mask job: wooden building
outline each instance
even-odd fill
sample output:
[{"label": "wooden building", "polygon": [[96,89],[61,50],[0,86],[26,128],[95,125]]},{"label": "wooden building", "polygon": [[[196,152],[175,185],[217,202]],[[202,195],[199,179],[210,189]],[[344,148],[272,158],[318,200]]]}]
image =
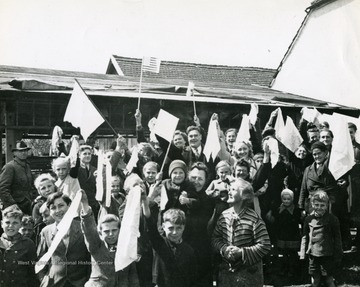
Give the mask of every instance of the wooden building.
[{"label": "wooden building", "polygon": [[[1,151],[7,161],[12,159],[11,150],[14,146],[16,140],[23,138],[51,138],[52,130],[55,125],[59,125],[64,131],[66,139],[78,132],[71,124],[63,122],[64,115],[72,90],[76,78],[87,94],[117,132],[131,139],[135,136],[135,121],[134,114],[136,110],[139,94],[139,76],[132,75],[106,74],[99,74],[5,66],[0,66],[0,101],[1,121],[0,130],[5,143],[5,150]],[[194,115],[193,102],[195,101],[198,115],[203,126],[206,127],[213,112],[219,113],[220,124],[223,129],[231,127],[239,127],[242,114],[249,112],[251,103],[257,103],[259,107],[261,124],[265,124],[271,112],[278,107],[282,108],[284,116],[289,115],[297,122],[302,107],[309,106],[315,107],[322,112],[328,113],[337,112],[353,116],[359,116],[359,110],[292,94],[280,92],[251,82],[225,82],[221,77],[226,77],[226,71],[232,74],[237,67],[202,65],[203,67],[221,74],[219,81],[207,80],[200,81],[189,76],[155,77],[149,73],[144,73],[142,88],[140,109],[143,115],[143,126],[147,128],[147,122],[156,115],[161,107],[181,119],[178,128],[183,129],[191,123]],[[249,73],[256,73],[260,79],[263,75],[262,83],[267,83],[271,81],[273,71],[268,69],[252,68],[242,68]],[[93,135],[98,138],[114,138],[114,133],[104,122]],[[186,92],[189,79],[195,82],[195,97],[187,97]],[[120,69],[116,66],[117,60],[113,56],[108,68],[108,74]],[[133,65],[140,67],[141,59],[132,59]],[[196,68],[196,64],[183,63],[183,65],[192,65]],[[161,69],[165,70],[165,62]],[[178,70],[181,63],[177,63]],[[1,165],[5,163],[3,159]]]}]

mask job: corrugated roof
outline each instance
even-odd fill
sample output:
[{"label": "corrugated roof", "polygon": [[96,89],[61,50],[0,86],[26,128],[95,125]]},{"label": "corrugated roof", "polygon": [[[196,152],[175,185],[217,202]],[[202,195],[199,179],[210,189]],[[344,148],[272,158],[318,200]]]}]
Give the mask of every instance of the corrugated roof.
[{"label": "corrugated roof", "polygon": [[[190,63],[170,61],[162,61],[161,64],[159,73],[147,73],[144,77],[148,78],[167,79],[180,79],[188,81],[201,82],[215,82],[239,85],[250,85],[254,84],[264,86],[269,86],[270,83],[276,71],[277,70],[272,69],[252,67],[227,66],[223,65],[214,65]],[[140,70],[142,59],[136,58],[125,57],[113,55],[111,59],[115,59],[118,65],[125,76],[136,77],[140,77]],[[106,74],[117,74],[113,61],[110,60]]]},{"label": "corrugated roof", "polygon": [[[214,83],[204,82],[197,82],[194,97],[187,97],[186,93],[188,81],[179,79],[166,79],[144,78],[142,86],[142,97],[150,99],[165,99],[179,101],[190,101],[235,104],[245,104],[256,103],[260,105],[268,105],[290,107],[297,107],[312,106],[320,108],[331,109],[335,107],[347,110],[358,110],[352,108],[335,105],[326,102],[279,91],[264,87],[254,85],[250,86],[245,86],[215,82]],[[138,98],[139,79],[133,77],[64,71],[7,66],[0,66],[0,96],[2,91],[17,91],[60,94],[71,94],[75,78],[78,80],[88,95],[112,97]]]}]

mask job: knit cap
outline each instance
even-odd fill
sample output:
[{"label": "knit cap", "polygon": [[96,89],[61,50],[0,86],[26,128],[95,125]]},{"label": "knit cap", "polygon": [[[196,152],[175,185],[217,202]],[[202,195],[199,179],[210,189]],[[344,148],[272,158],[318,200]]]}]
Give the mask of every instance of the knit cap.
[{"label": "knit cap", "polygon": [[324,143],[323,143],[319,141],[318,141],[314,143],[313,143],[311,147],[311,151],[313,151],[315,149],[319,149],[323,151],[327,151],[327,149]]},{"label": "knit cap", "polygon": [[176,168],[181,168],[184,172],[186,175],[187,171],[187,167],[184,161],[180,160],[175,160],[173,161],[172,161],[169,167],[169,174],[171,177],[171,174],[174,170]]},{"label": "knit cap", "polygon": [[288,189],[284,189],[281,193],[281,197],[283,197],[283,195],[289,195],[293,200],[294,198],[294,194],[292,190]]}]

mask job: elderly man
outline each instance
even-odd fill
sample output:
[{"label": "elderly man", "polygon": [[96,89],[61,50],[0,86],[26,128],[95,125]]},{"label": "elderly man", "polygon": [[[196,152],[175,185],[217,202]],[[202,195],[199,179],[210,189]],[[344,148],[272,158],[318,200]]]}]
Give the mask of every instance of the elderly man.
[{"label": "elderly man", "polygon": [[34,189],[33,184],[33,176],[27,159],[29,155],[28,152],[31,148],[27,146],[24,141],[18,141],[15,147],[12,151],[14,155],[14,159],[6,164],[2,169],[0,176],[0,208],[2,210],[11,205],[15,204],[26,214],[31,215],[31,203],[32,193]]}]

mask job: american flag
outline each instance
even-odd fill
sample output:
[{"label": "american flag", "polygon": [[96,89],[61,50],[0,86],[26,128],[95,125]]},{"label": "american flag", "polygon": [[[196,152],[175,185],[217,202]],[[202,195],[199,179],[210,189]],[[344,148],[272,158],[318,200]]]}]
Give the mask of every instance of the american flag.
[{"label": "american flag", "polygon": [[155,57],[143,57],[142,64],[142,71],[146,71],[155,73],[159,73],[161,60]]}]

